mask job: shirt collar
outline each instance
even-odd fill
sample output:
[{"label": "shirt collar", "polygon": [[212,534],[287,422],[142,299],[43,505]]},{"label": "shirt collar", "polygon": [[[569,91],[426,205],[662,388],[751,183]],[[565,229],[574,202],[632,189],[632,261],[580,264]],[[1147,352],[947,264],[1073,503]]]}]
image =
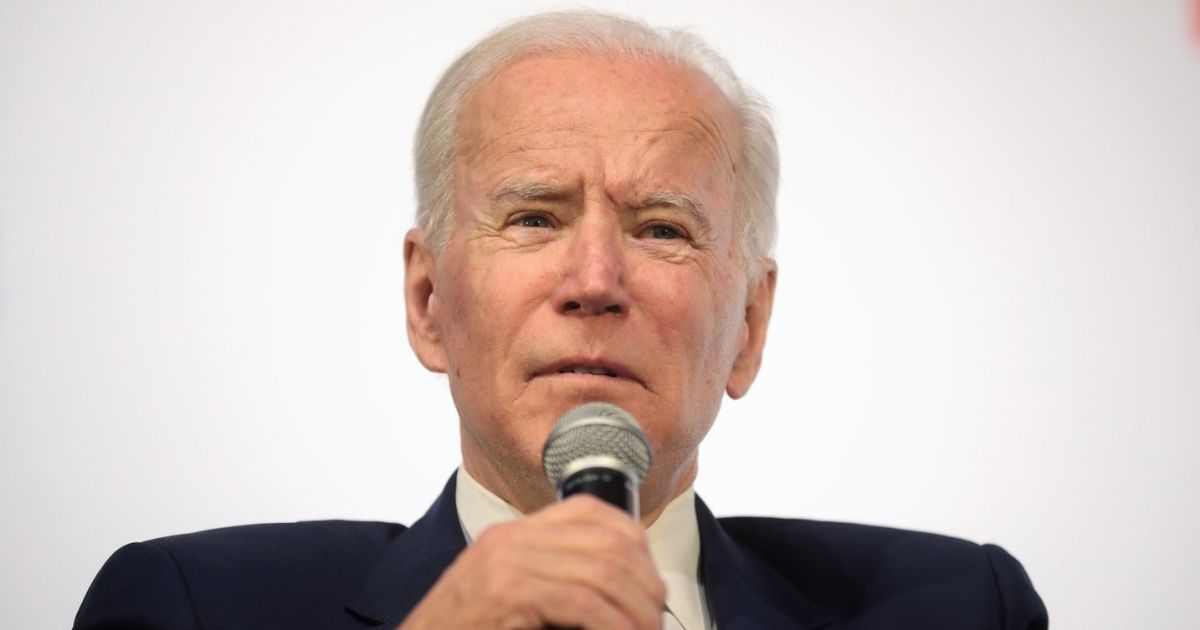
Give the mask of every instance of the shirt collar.
[{"label": "shirt collar", "polygon": [[[694,490],[691,486],[670,502],[647,531],[652,558],[667,588],[667,607],[687,630],[708,628],[708,614],[698,579],[699,571],[700,541],[695,508]],[[483,486],[460,467],[457,477],[455,499],[461,526],[469,546],[487,527],[519,518],[522,513]]]},{"label": "shirt collar", "polygon": [[460,466],[456,478],[456,489],[455,498],[459,519],[468,545],[472,544],[484,530],[493,525],[517,519],[523,516],[517,509],[490,491],[468,474],[464,467]]}]

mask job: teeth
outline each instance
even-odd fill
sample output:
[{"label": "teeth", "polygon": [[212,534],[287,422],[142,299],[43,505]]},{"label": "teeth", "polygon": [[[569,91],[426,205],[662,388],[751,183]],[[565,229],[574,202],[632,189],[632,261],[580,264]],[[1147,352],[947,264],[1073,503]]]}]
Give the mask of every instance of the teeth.
[{"label": "teeth", "polygon": [[572,366],[572,367],[564,369],[563,372],[567,372],[579,374],[588,374],[608,376],[616,376],[613,372],[600,367],[578,366]]}]

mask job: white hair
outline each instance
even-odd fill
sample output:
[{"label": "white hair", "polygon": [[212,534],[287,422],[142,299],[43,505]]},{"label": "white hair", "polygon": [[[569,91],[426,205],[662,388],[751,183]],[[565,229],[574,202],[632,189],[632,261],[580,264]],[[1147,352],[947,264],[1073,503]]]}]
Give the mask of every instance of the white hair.
[{"label": "white hair", "polygon": [[[426,104],[417,133],[414,150],[417,199],[417,224],[426,231],[429,245],[439,252],[449,239],[454,213],[454,162],[456,158],[457,126],[460,109],[471,89],[519,58],[537,54],[578,53],[672,62],[701,72],[712,80],[729,101],[741,121],[742,153],[735,165],[735,225],[739,235],[738,249],[746,263],[771,255],[776,230],[775,203],[778,184],[778,150],[766,103],[738,79],[726,60],[691,32],[672,29],[655,29],[639,21],[616,15],[592,11],[557,11],[522,18],[492,32],[458,58],[443,74]],[[748,276],[757,277],[760,265],[746,264]]]}]

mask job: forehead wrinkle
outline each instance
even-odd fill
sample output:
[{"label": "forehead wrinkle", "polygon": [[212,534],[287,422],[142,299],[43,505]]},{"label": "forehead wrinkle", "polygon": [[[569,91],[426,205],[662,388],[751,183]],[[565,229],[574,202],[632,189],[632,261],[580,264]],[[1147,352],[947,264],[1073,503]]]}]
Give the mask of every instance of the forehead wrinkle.
[{"label": "forehead wrinkle", "polygon": [[719,162],[723,161],[728,170],[727,174],[732,175],[736,170],[736,164],[731,147],[724,134],[720,124],[708,116],[698,116],[694,114],[683,112],[688,120],[694,124],[691,129],[683,131],[697,138],[700,145],[705,145],[716,154],[714,156]]},{"label": "forehead wrinkle", "polygon": [[702,156],[718,178],[726,182],[732,181],[737,171],[734,148],[726,140],[727,134],[723,132],[724,126],[705,115],[695,115],[680,111],[675,111],[681,118],[675,122],[659,123],[652,126],[629,128],[628,133],[639,137],[636,148],[632,142],[629,147],[637,152],[636,160],[642,161],[656,155],[676,161],[682,161],[693,156]]},{"label": "forehead wrinkle", "polygon": [[[471,163],[483,157],[497,145],[510,138],[524,134],[537,126],[536,121],[522,121],[522,124],[513,124],[506,127],[502,126],[498,132],[488,128],[489,134],[484,132],[486,126],[482,121],[474,120],[469,124],[463,124],[457,133],[456,146],[456,153],[462,162]],[[464,107],[464,112],[461,117],[465,117],[468,109]]]}]

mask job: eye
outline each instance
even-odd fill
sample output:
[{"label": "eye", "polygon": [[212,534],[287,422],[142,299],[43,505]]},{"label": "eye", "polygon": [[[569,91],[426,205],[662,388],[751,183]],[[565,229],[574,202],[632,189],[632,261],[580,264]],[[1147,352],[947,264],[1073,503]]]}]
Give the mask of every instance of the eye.
[{"label": "eye", "polygon": [[552,227],[552,222],[548,216],[541,214],[527,214],[517,219],[513,224],[526,228],[548,228]]},{"label": "eye", "polygon": [[649,226],[646,231],[647,236],[652,239],[669,240],[678,239],[684,236],[681,230],[673,226],[666,224],[657,223]]}]

